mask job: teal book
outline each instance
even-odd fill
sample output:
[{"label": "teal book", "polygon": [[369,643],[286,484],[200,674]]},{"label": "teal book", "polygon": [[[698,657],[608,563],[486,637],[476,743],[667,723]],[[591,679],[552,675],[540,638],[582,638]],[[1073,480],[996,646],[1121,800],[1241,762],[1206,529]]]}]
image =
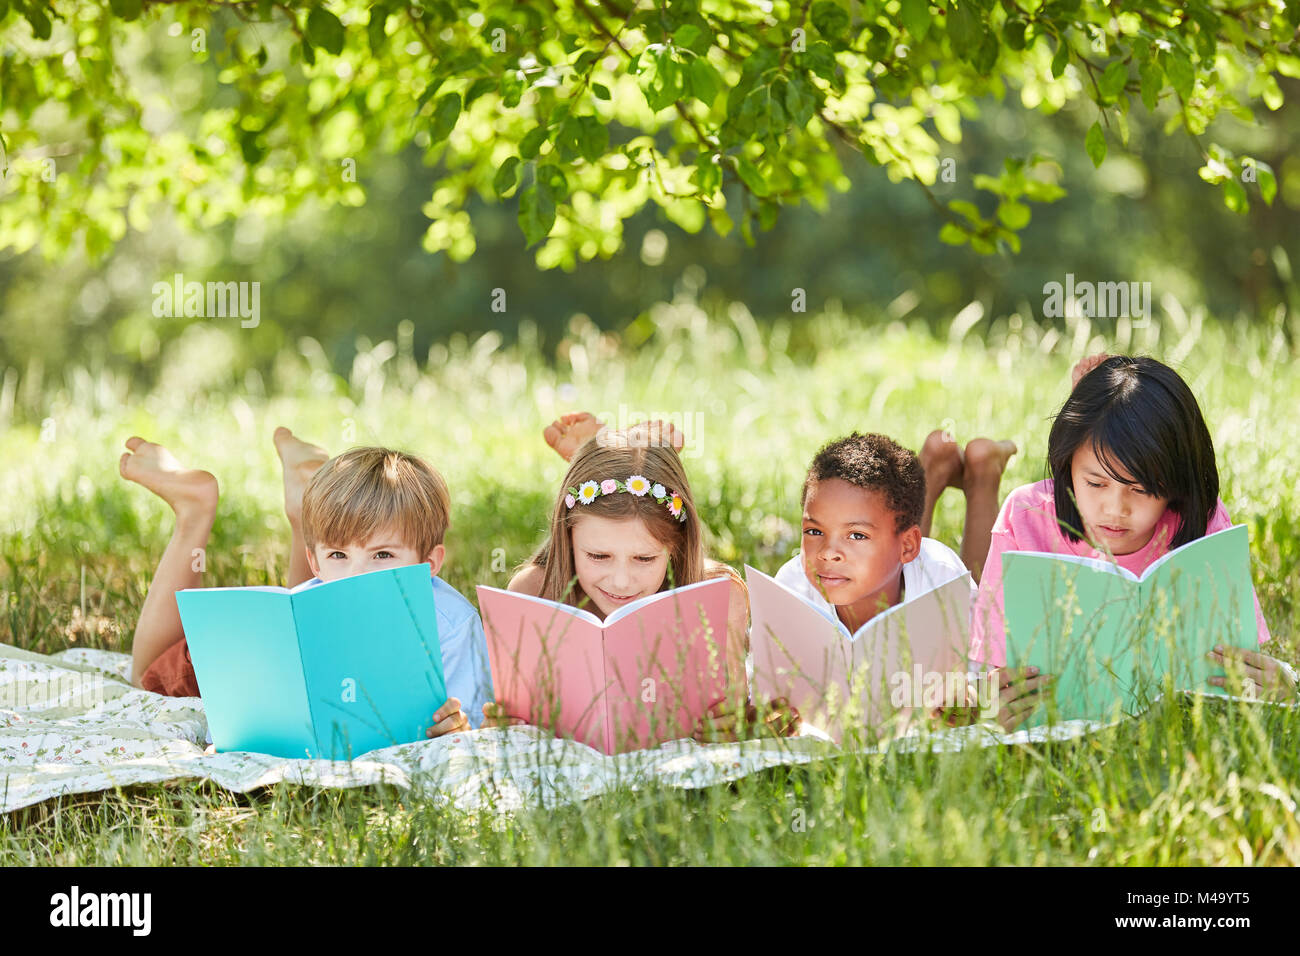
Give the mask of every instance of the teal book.
[{"label": "teal book", "polygon": [[372,572],[299,588],[255,587],[188,589],[177,593],[177,602],[214,745],[218,751],[248,751],[293,758],[349,759],[379,748],[425,739],[434,711],[447,700],[430,566],[423,564]]},{"label": "teal book", "polygon": [[1108,722],[1144,711],[1155,698],[1170,690],[1222,691],[1207,683],[1210,675],[1223,673],[1206,657],[1217,643],[1253,648],[1258,640],[1250,566],[1248,529],[1240,524],[1193,541],[1162,556],[1138,576],[1109,560],[1031,552],[1003,553],[1003,581],[1008,667],[1034,665],[1055,678],[1053,689],[1025,726],[1080,719]]}]

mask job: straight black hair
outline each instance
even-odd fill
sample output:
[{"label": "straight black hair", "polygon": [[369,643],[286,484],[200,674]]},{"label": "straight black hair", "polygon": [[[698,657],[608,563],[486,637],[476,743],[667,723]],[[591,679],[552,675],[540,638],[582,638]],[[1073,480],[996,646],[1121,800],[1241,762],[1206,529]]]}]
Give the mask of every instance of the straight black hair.
[{"label": "straight black hair", "polygon": [[[1048,440],[1048,466],[1053,477],[1056,516],[1069,540],[1079,542],[1083,523],[1074,498],[1071,468],[1072,455],[1087,441],[1104,469],[1115,481],[1138,486],[1163,499],[1181,519],[1170,550],[1204,536],[1219,495],[1219,479],[1212,440],[1199,407],[1189,387],[1173,369],[1150,357],[1111,356],[1082,378],[1054,420]],[[1131,481],[1119,478],[1117,464],[1132,477]]]}]

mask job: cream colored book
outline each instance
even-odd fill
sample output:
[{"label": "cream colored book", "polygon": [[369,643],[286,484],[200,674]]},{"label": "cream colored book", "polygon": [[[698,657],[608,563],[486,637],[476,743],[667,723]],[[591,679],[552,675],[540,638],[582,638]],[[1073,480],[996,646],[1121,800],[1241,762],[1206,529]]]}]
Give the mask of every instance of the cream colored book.
[{"label": "cream colored book", "polygon": [[750,635],[756,697],[786,697],[805,720],[842,742],[850,731],[864,740],[877,738],[897,716],[933,706],[952,706],[964,702],[972,586],[968,572],[932,590],[917,594],[879,614],[851,634],[841,621],[756,569],[746,566],[752,622]]}]

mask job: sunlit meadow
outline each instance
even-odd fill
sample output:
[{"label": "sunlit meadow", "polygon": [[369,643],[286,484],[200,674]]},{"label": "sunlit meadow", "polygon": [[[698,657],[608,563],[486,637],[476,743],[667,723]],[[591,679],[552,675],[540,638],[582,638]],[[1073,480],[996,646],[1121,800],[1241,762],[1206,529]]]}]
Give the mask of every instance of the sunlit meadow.
[{"label": "sunlit meadow", "polygon": [[[238,328],[196,325],[162,361],[157,383],[147,392],[100,368],[41,385],[38,394],[0,391],[0,641],[46,654],[75,645],[125,650],[155,562],[170,531],[166,506],[115,471],[124,439],[135,433],[170,446],[182,461],[217,475],[223,497],[207,561],[211,585],[283,583],[289,541],[271,432],[280,423],[334,451],[372,442],[403,447],[430,458],[450,482],[454,511],[443,578],[469,597],[478,583],[501,586],[541,539],[564,467],[541,439],[542,427],[563,411],[585,408],[629,423],[649,415],[683,421],[689,434],[687,469],[717,558],[773,572],[798,546],[799,488],[805,466],[820,443],[855,429],[885,432],[915,449],[938,426],[964,441],[982,434],[1019,443],[1002,489],[1042,478],[1049,419],[1067,395],[1071,363],[1093,350],[1144,352],[1178,367],[1199,398],[1216,441],[1225,502],[1235,520],[1250,525],[1256,587],[1281,657],[1295,663],[1300,575],[1300,379],[1295,373],[1297,327],[1221,324],[1172,304],[1145,329],[1072,321],[1060,332],[1015,316],[990,322],[972,305],[936,332],[921,323],[868,324],[838,312],[758,324],[741,305],[713,315],[686,299],[663,305],[617,339],[576,320],[553,365],[540,359],[524,327],[520,344],[504,346],[494,334],[411,355],[407,328],[390,343],[364,343],[347,378],[334,375],[318,344],[304,339],[267,374],[228,380],[223,356]],[[620,791],[566,809],[466,814],[388,787],[329,792],[286,784],[239,796],[205,783],[171,783],[53,800],[0,818],[0,863],[425,863],[1300,864],[1300,712],[1180,698],[1109,730],[1069,743],[938,754],[844,755],[699,791]],[[955,546],[962,523],[962,498],[950,490],[941,500],[932,535]]]}]

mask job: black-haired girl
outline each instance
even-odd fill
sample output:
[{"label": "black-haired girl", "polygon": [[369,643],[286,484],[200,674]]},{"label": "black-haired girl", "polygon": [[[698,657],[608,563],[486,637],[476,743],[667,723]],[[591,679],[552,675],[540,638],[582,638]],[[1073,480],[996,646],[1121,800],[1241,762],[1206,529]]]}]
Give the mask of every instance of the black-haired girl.
[{"label": "black-haired girl", "polygon": [[[1147,357],[1112,356],[1080,363],[1084,373],[1053,423],[1049,438],[1048,462],[1052,477],[1010,492],[996,521],[972,622],[971,658],[1001,669],[1005,663],[1005,627],[1002,590],[1002,554],[1007,551],[1032,551],[1110,558],[1137,575],[1171,549],[1232,525],[1219,494],[1219,480],[1212,440],[1196,400],[1182,378],[1168,366]],[[1273,699],[1295,696],[1295,674],[1289,667],[1253,649],[1225,647],[1215,653],[1216,663],[1232,660],[1241,668],[1247,689]],[[1018,672],[1003,671],[1002,724],[1013,727],[1027,717],[1048,677],[1029,667]],[[1270,635],[1255,598],[1259,644],[1267,642]],[[1210,680],[1223,687],[1224,677]]]}]

